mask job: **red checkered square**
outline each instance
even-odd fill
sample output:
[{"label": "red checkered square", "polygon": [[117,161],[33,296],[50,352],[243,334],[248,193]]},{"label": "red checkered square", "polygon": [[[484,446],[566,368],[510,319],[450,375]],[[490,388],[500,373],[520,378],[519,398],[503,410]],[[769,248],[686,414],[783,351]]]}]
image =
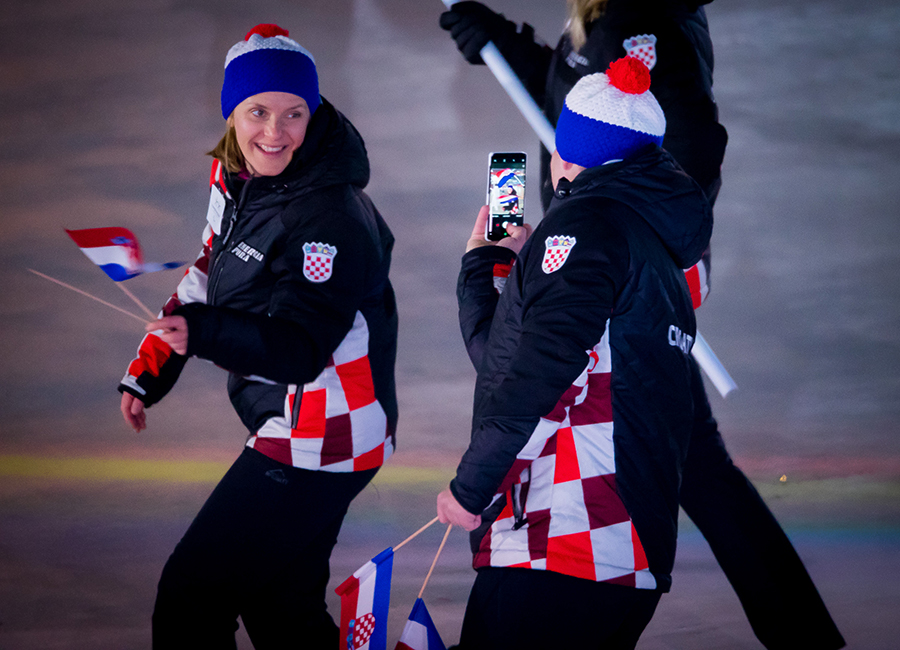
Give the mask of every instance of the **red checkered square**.
[{"label": "red checkered square", "polygon": [[569,481],[577,480],[581,478],[574,438],[571,427],[567,427],[559,430],[556,435],[556,462],[554,479],[554,483],[558,484]]},{"label": "red checkered square", "polygon": [[605,476],[590,477],[582,480],[582,486],[585,504],[589,515],[590,528],[594,529],[630,521],[628,513],[617,493],[615,486],[615,475],[610,474]]},{"label": "red checkered square", "polygon": [[612,422],[612,403],[610,385],[610,373],[593,373],[588,375],[588,388],[584,400],[579,404],[572,406],[569,412],[570,424],[575,426]]},{"label": "red checkered square", "polygon": [[291,430],[291,438],[322,438],[325,434],[325,426],[326,392],[325,388],[304,392],[300,396],[300,409],[296,427]]},{"label": "red checkered square", "polygon": [[322,442],[321,455],[321,463],[323,467],[349,460],[353,458],[353,446],[351,418],[349,412],[325,418],[325,429]]},{"label": "red checkered square", "polygon": [[345,396],[348,408],[353,411],[375,402],[374,386],[368,356],[335,366]]},{"label": "red checkered square", "polygon": [[561,573],[591,580],[596,580],[596,572],[593,559],[593,550],[589,531],[573,534],[549,537],[547,548],[547,569]]},{"label": "red checkered square", "polygon": [[353,467],[354,471],[360,471],[380,467],[384,462],[385,445],[383,443],[375,448],[353,459]]}]

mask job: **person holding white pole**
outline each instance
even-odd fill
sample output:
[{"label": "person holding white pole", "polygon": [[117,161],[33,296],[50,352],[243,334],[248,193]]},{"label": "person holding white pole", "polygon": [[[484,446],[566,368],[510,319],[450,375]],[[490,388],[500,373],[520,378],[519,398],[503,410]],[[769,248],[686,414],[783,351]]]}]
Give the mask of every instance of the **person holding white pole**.
[{"label": "person holding white pole", "polygon": [[[713,0],[568,0],[568,22],[555,50],[538,40],[531,25],[517,25],[479,2],[458,2],[440,16],[440,26],[450,32],[467,62],[481,64],[484,45],[498,49],[550,121],[555,124],[567,93],[582,76],[604,70],[612,60],[627,54],[643,61],[651,69],[651,88],[666,116],[667,124],[663,146],[700,185],[712,205],[721,187],[720,168],[727,140],[712,93],[713,47],[703,6]],[[757,637],[769,650],[801,646],[834,649],[846,645],[795,550],[757,491],[731,460],[712,413],[696,360],[692,361],[695,421],[689,454],[685,464],[680,498],[682,506],[704,535],[740,599]],[[696,307],[707,296],[710,265],[708,252],[696,273],[687,273]],[[548,163],[550,158],[543,130],[536,129],[542,140],[542,198],[545,208],[552,193]]]}]

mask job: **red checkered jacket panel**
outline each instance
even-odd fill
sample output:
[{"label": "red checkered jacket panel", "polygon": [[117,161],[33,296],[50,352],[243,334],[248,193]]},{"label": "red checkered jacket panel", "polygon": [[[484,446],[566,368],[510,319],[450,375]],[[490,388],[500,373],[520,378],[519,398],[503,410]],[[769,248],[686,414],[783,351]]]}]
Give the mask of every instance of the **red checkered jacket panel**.
[{"label": "red checkered jacket panel", "polygon": [[[242,388],[241,392],[266,396],[254,404],[234,403],[251,432],[247,445],[280,462],[297,467],[337,472],[358,471],[380,466],[392,453],[396,414],[387,414],[385,405],[375,396],[379,389],[369,352],[371,343],[380,351],[378,372],[385,374],[385,349],[391,349],[387,337],[396,336],[384,314],[371,304],[383,305],[384,301],[367,301],[355,313],[351,311],[352,325],[333,351],[328,362],[315,379],[300,385],[280,384],[258,376],[241,376],[238,381],[258,388]],[[202,253],[186,273],[162,313],[169,314],[182,305],[205,304],[212,299],[208,294],[210,264],[223,230],[240,228],[222,223],[221,214],[234,214],[235,202],[218,161],[214,161],[210,175],[210,217],[204,231]],[[119,389],[133,393],[149,406],[160,400],[176,381],[186,358],[176,354],[157,336],[149,334],[142,341],[137,358],[132,361]],[[389,231],[368,200],[353,199],[356,218],[374,233],[372,245],[389,247],[392,240]],[[249,290],[259,293],[260,309],[275,309],[266,284]],[[328,292],[330,272],[306,277],[310,281]],[[284,404],[281,416],[271,417],[271,399]],[[280,243],[271,250],[255,251],[266,260],[278,255]],[[380,396],[392,403],[392,393],[385,393],[382,385]],[[353,257],[344,252],[343,264],[354,263]],[[271,220],[272,228],[282,228],[280,221]],[[308,211],[314,214],[318,204],[311,203]],[[255,407],[267,415],[262,417],[252,412]],[[335,228],[348,228],[348,222],[338,223]],[[375,334],[367,317],[375,319]],[[228,303],[214,302],[217,306],[228,307]],[[392,364],[392,354],[388,353],[386,358]],[[384,284],[389,288],[385,270]],[[258,282],[250,275],[249,283]]]},{"label": "red checkered jacket panel", "polygon": [[560,400],[554,410],[540,421],[501,487],[506,504],[483,538],[474,559],[474,567],[493,566],[544,569],[586,579],[651,589],[656,588],[656,581],[651,573],[638,535],[616,489],[610,378],[611,364],[607,330],[602,340],[591,350],[586,368]]},{"label": "red checkered jacket panel", "polygon": [[393,447],[385,413],[375,396],[375,390],[367,353],[369,336],[366,322],[361,313],[357,313],[353,327],[332,356],[332,361],[314,381],[302,386],[289,385],[285,403],[284,417],[269,419],[246,444],[280,462],[299,467],[329,471],[357,471],[378,467],[392,454]]}]

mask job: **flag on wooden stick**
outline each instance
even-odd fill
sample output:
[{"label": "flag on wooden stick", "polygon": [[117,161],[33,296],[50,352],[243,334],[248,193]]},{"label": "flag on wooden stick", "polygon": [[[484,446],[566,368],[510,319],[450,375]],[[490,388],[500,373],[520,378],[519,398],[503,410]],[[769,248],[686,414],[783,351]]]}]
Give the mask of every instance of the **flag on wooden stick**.
[{"label": "flag on wooden stick", "polygon": [[144,263],[141,249],[136,237],[130,230],[120,227],[104,227],[66,231],[86,256],[98,266],[114,281],[120,282],[142,274],[182,266],[185,262],[151,263]]},{"label": "flag on wooden stick", "polygon": [[387,548],[359,569],[334,590],[341,598],[341,650],[387,650],[387,623],[390,601],[390,595],[393,554],[393,548]]},{"label": "flag on wooden stick", "polygon": [[447,650],[429,614],[422,598],[418,598],[415,603],[395,650]]}]

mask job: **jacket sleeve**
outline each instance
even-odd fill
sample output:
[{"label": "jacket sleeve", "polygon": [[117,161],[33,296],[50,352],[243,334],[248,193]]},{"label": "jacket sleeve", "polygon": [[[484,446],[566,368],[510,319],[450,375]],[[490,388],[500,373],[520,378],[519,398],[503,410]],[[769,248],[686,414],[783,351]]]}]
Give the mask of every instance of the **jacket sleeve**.
[{"label": "jacket sleeve", "polygon": [[663,147],[669,151],[687,173],[696,180],[712,203],[716,197],[727,140],[727,131],[718,121],[718,110],[712,95],[712,71],[707,60],[701,57],[699,46],[672,20],[654,26],[658,59],[651,72],[651,91],[658,101],[666,117],[666,130]]},{"label": "jacket sleeve", "polygon": [[459,322],[462,336],[470,359],[477,370],[480,366],[498,299],[517,255],[510,250],[496,246],[485,246],[474,249],[463,256],[457,287]]},{"label": "jacket sleeve", "polygon": [[[590,350],[601,340],[612,312],[615,296],[623,284],[627,270],[627,247],[621,235],[615,230],[585,221],[561,232],[548,232],[546,219],[523,250],[514,273],[522,273],[522,324],[519,339],[509,346],[509,358],[494,383],[486,383],[479,377],[471,442],[458,467],[456,477],[451,483],[451,492],[468,512],[480,513],[490,502],[534,432],[540,418],[550,414],[562,396],[588,365]],[[548,235],[575,236],[576,242],[563,265],[551,273],[543,272],[542,265]],[[503,327],[493,327],[489,344],[506,334]]]},{"label": "jacket sleeve", "polygon": [[[332,212],[307,218],[305,222],[289,229],[283,249],[272,263],[272,272],[279,276],[272,290],[268,313],[260,314],[194,303],[181,306],[176,312],[188,321],[188,355],[206,359],[236,374],[261,377],[282,384],[302,384],[314,380],[328,364],[333,353],[350,330],[379,265],[378,255],[371,235],[362,224],[346,214]],[[305,244],[309,243],[326,244],[336,249],[330,277],[316,283],[304,276]]]},{"label": "jacket sleeve", "polygon": [[[118,387],[119,392],[128,392],[142,401],[146,407],[153,405],[164,397],[176,382],[186,362],[186,357],[176,353],[154,333],[145,335],[139,346],[137,357],[131,361],[125,374]],[[212,228],[207,224],[203,234],[203,247],[199,256],[186,272],[173,295],[169,299],[161,311],[160,316],[170,315],[181,305],[189,303],[206,303],[207,276],[212,238]]]}]

